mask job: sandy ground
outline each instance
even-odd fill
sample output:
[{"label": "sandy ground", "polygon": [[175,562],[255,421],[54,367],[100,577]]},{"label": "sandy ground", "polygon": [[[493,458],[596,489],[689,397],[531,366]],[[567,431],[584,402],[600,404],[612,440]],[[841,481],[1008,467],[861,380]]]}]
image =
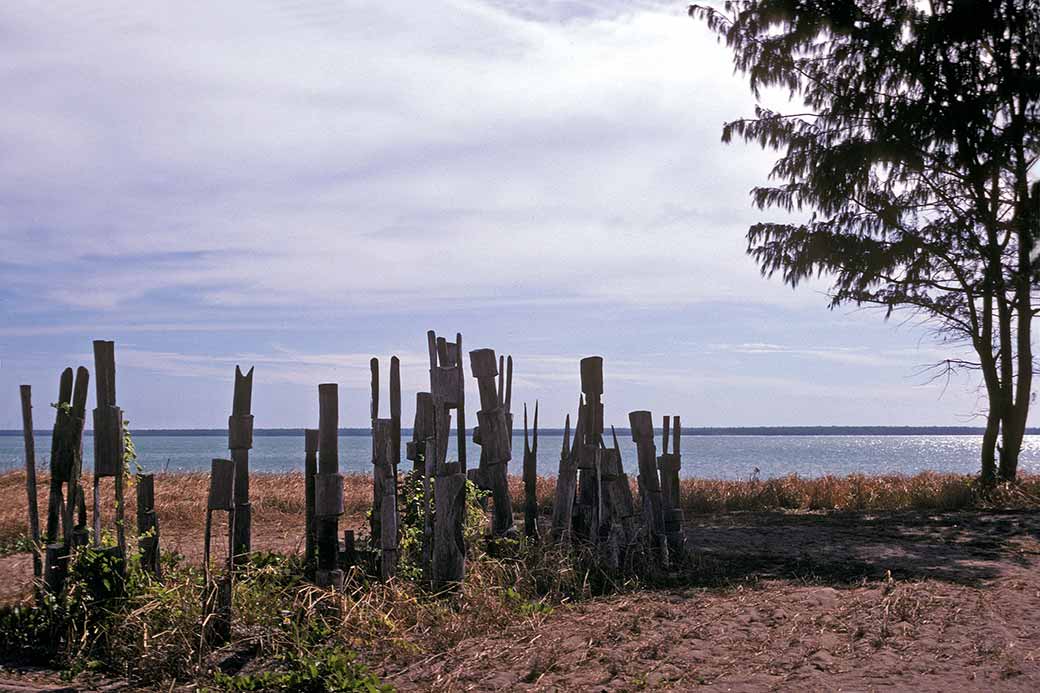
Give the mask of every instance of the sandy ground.
[{"label": "sandy ground", "polygon": [[[688,526],[688,541],[704,585],[633,593],[568,606],[500,632],[475,634],[450,652],[419,656],[405,666],[381,672],[390,683],[405,691],[635,691],[639,690],[800,691],[1040,691],[1040,512],[929,514],[914,513],[842,514],[733,513],[695,518]],[[7,595],[19,594],[32,570],[27,555],[0,558],[0,584]],[[257,548],[293,551],[299,536],[297,526],[257,526]],[[197,536],[170,534],[166,543],[197,559]],[[36,673],[37,684],[59,685],[59,680]],[[0,691],[14,674],[0,671]]]},{"label": "sandy ground", "polygon": [[704,563],[706,572],[734,582],[735,587],[689,588],[631,594],[583,603],[505,632],[471,637],[450,654],[430,657],[386,675],[401,690],[455,690],[610,691],[710,689],[724,691],[891,691],[1040,691],[1040,665],[1036,649],[1040,642],[1040,557],[1040,516],[1034,513],[964,514],[815,515],[737,514],[700,519],[689,528],[689,544]]}]

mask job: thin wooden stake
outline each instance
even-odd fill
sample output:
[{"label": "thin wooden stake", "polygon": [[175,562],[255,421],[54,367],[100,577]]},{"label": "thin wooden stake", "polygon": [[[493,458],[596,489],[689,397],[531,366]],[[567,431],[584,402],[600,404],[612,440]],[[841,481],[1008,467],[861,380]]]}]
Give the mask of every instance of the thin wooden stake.
[{"label": "thin wooden stake", "polygon": [[35,448],[32,415],[31,392],[31,385],[20,385],[25,456],[26,486],[28,505],[28,514],[29,534],[32,544],[33,565],[34,577],[38,579],[42,576],[42,565],[40,551],[40,533],[37,494]]}]

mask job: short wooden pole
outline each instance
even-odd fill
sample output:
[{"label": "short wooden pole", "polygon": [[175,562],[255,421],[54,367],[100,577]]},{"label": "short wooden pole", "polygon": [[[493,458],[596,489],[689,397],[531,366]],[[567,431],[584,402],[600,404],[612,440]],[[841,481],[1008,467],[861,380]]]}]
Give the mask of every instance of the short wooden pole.
[{"label": "short wooden pole", "polygon": [[155,506],[154,474],[142,474],[137,477],[137,519],[138,547],[141,569],[157,577],[161,577],[159,524]]}]

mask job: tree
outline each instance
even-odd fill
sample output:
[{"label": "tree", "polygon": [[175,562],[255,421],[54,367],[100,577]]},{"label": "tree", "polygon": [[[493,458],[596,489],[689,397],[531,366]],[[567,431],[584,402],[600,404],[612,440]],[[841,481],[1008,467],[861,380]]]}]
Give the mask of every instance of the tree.
[{"label": "tree", "polygon": [[747,77],[758,102],[763,88],[781,88],[805,107],[801,113],[782,113],[758,106],[753,116],[724,124],[722,141],[740,138],[781,153],[770,172],[770,185],[751,190],[756,207],[812,211],[805,223],[756,223],[747,231],[748,251],[767,276],[778,272],[791,287],[808,277],[822,275],[831,279],[830,305],[880,305],[887,316],[907,310],[933,326],[941,341],[971,345],[973,357],[949,359],[936,366],[946,373],[968,368],[979,373],[988,404],[981,459],[983,480],[1014,480],[1029,408],[1033,373],[1032,320],[1037,311],[1033,293],[1040,263],[1033,246],[1040,222],[1040,185],[1033,183],[1040,145],[1040,3],[1030,0],[736,0],[717,8],[695,5],[689,11],[732,49],[735,69]]}]

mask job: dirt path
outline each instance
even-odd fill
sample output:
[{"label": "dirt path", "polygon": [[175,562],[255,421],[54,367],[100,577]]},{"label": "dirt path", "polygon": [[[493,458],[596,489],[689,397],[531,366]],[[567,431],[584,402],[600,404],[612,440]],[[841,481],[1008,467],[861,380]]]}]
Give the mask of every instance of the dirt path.
[{"label": "dirt path", "polygon": [[732,581],[737,587],[690,588],[632,594],[588,602],[518,626],[508,632],[472,637],[448,655],[422,659],[405,670],[386,672],[390,681],[403,690],[686,690],[696,686],[725,691],[797,690],[1030,691],[1040,690],[1040,665],[1036,651],[1040,641],[1040,516],[1034,513],[966,514],[813,515],[737,514],[699,519],[689,526],[689,537],[707,577]]}]

